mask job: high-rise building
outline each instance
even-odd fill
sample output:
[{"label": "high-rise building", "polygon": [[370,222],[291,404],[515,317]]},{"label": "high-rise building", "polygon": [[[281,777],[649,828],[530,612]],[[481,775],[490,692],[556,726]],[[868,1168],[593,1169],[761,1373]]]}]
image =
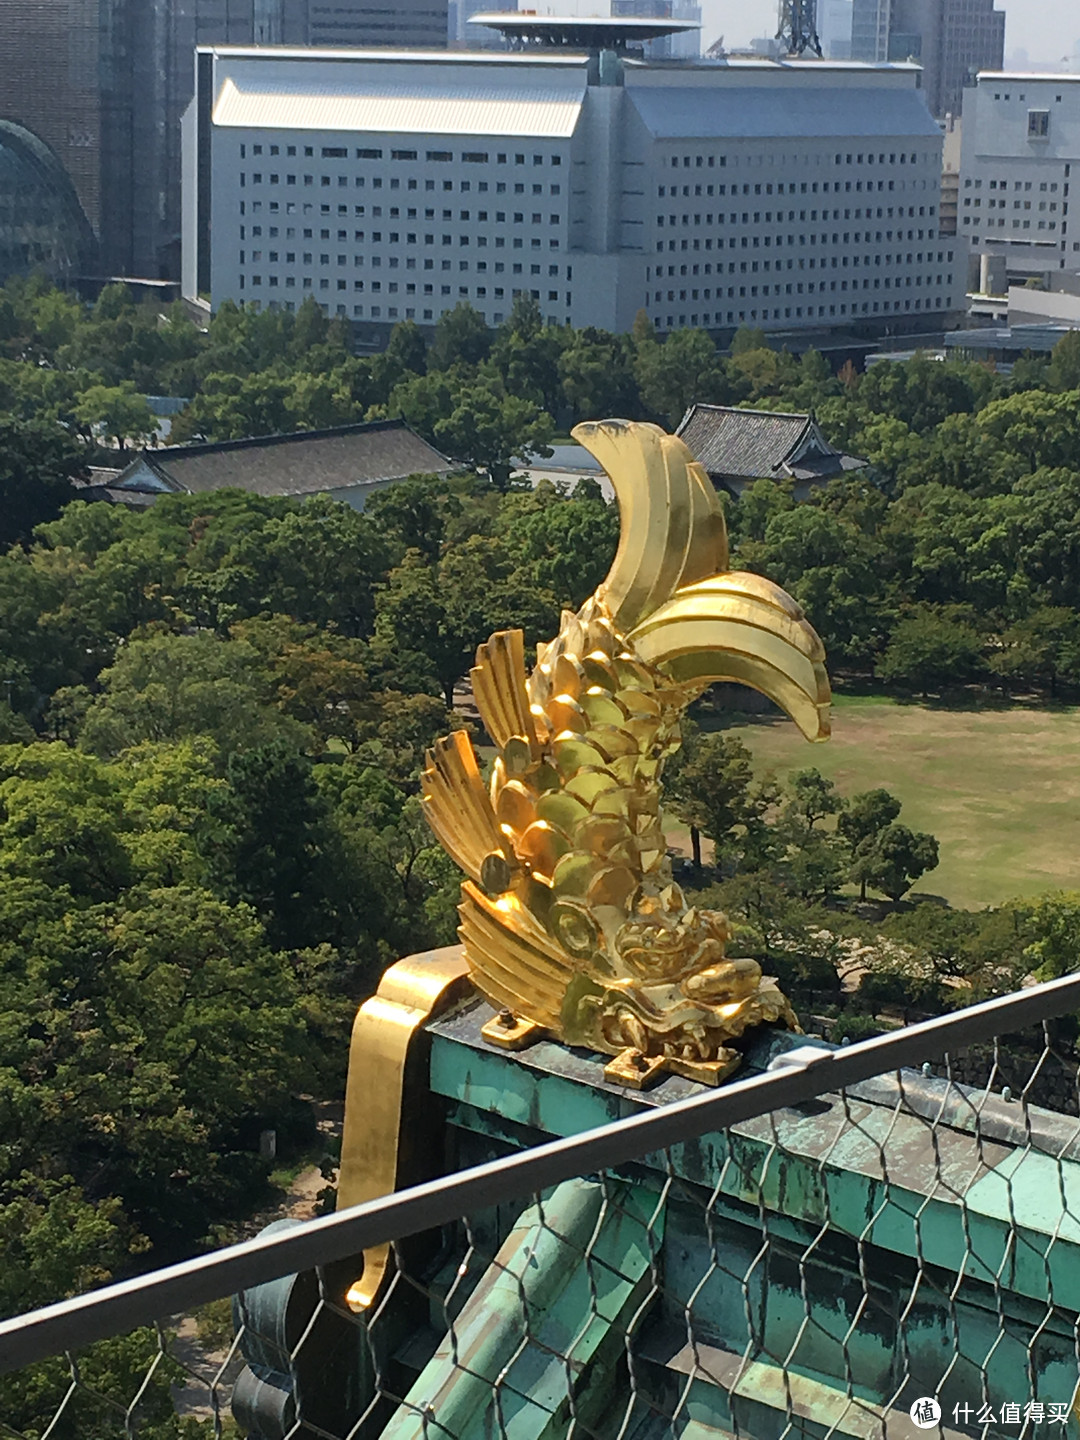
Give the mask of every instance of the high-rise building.
[{"label": "high-rise building", "polygon": [[966,95],[961,143],[958,235],[969,240],[974,256],[987,258],[1001,275],[1001,294],[1005,283],[1022,284],[1028,279],[1049,279],[1057,271],[1080,272],[1080,228],[1069,216],[1069,193],[1080,173],[1080,75],[984,72]]},{"label": "high-rise building", "polygon": [[851,58],[862,62],[873,63],[886,60],[888,55],[889,27],[892,0],[853,0]]},{"label": "high-rise building", "polygon": [[[670,18],[693,22],[700,27],[702,17],[701,6],[694,0],[611,0],[610,13],[612,17]],[[646,59],[697,59],[700,54],[700,30],[686,29],[648,42],[643,48]]]},{"label": "high-rise building", "polygon": [[844,60],[851,58],[853,15],[853,0],[820,0],[818,7],[818,32],[824,56],[829,59]]},{"label": "high-rise building", "polygon": [[99,0],[0,0],[0,32],[3,36],[3,60],[0,64],[0,118],[28,130],[51,151],[73,182],[81,207],[95,232],[101,224],[103,177],[102,137],[109,120],[112,87],[108,78],[113,57],[111,30],[102,25]]},{"label": "high-rise building", "polygon": [[911,58],[922,65],[927,104],[937,118],[959,113],[964,89],[981,69],[1001,69],[1004,53],[1005,13],[994,9],[994,0],[854,0],[851,58],[864,61],[899,61]]},{"label": "high-rise building", "polygon": [[[185,118],[185,292],[294,311],[307,297],[354,323],[366,342],[379,343],[398,320],[430,326],[462,300],[496,326],[507,317],[516,294],[531,294],[553,321],[626,332],[643,308],[662,333],[690,325],[723,334],[747,323],[774,332],[904,333],[932,329],[960,305],[954,243],[941,240],[938,221],[942,136],[916,87],[918,71],[908,66],[868,68],[816,60],[654,63],[618,52],[615,31],[648,21],[550,21],[552,46],[515,53],[214,50],[200,56],[200,92]],[[545,18],[530,16],[531,40],[539,42]],[[588,27],[605,32],[599,50],[590,50]]]},{"label": "high-rise building", "polygon": [[180,118],[193,93],[196,46],[213,44],[446,46],[447,0],[400,0],[392,10],[375,0],[111,0],[0,0],[0,33],[5,39],[0,73],[0,118],[26,128],[49,148],[71,178],[88,220],[98,238],[101,274],[178,278],[180,258]]}]

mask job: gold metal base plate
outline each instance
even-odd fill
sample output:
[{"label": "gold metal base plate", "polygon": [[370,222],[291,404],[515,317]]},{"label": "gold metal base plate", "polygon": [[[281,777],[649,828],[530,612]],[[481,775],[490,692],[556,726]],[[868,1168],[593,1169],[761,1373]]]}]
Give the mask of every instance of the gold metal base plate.
[{"label": "gold metal base plate", "polygon": [[507,1011],[498,1015],[482,1027],[481,1036],[488,1043],[499,1048],[511,1051],[519,1051],[530,1046],[546,1036],[547,1032],[542,1026],[523,1018],[517,1017]]},{"label": "gold metal base plate", "polygon": [[666,1056],[647,1056],[638,1049],[630,1047],[624,1050],[605,1065],[604,1078],[610,1083],[637,1090],[647,1089],[655,1082],[667,1064]]},{"label": "gold metal base plate", "polygon": [[666,1057],[666,1067],[671,1073],[704,1085],[717,1086],[738,1067],[742,1058],[738,1051],[726,1048],[720,1050],[716,1059],[710,1061],[692,1060],[675,1057]]}]

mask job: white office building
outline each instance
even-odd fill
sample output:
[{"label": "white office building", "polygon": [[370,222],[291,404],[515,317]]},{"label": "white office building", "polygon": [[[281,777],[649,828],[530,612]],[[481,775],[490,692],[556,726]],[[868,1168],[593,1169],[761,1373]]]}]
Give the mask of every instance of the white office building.
[{"label": "white office building", "polygon": [[942,138],[918,90],[916,67],[804,61],[646,62],[609,49],[536,49],[523,53],[312,51],[219,47],[204,54],[197,70],[206,82],[186,118],[185,293],[294,309],[309,295],[377,340],[381,329],[408,318],[427,326],[465,300],[496,326],[507,316],[517,291],[530,291],[553,321],[626,332],[643,309],[662,332],[693,325],[720,332],[748,323],[772,332],[853,328],[859,335],[932,329],[963,302],[952,242],[938,235]]},{"label": "white office building", "polygon": [[981,270],[1000,274],[998,289],[1002,294],[1007,279],[1017,283],[1063,271],[1080,271],[1080,226],[1069,221],[1069,188],[1080,176],[1080,75],[982,72],[964,98],[957,233],[970,241],[974,257],[986,257]]}]

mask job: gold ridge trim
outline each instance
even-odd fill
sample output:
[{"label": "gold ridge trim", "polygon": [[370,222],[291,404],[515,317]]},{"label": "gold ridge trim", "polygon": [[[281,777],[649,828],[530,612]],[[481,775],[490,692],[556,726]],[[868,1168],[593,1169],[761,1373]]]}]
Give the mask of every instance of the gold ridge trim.
[{"label": "gold ridge trim", "polygon": [[[337,1205],[339,1212],[428,1178],[437,1143],[425,1144],[420,1134],[423,1116],[432,1117],[425,1061],[427,1049],[419,1044],[425,1023],[472,992],[468,965],[461,945],[411,955],[391,966],[382,977],[377,993],[359,1008],[351,1036]],[[357,1312],[371,1308],[386,1277],[390,1258],[389,1244],[365,1250],[363,1273],[347,1291],[346,1303]],[[408,1144],[403,1143],[403,1124],[409,1125]]]}]

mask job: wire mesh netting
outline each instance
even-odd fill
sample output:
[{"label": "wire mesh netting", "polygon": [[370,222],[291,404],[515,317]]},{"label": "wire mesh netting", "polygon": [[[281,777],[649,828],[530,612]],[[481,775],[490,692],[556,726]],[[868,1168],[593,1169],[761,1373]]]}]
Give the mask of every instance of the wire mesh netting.
[{"label": "wire mesh netting", "polygon": [[364,1266],[359,1257],[249,1289],[234,1302],[235,1331],[218,1306],[212,1327],[187,1316],[33,1366],[0,1381],[2,1433],[26,1438],[244,1435],[270,1440],[292,1437],[598,1437],[615,1440],[661,1437],[909,1437],[919,1432],[1014,1437],[1073,1430],[1080,1350],[1080,1138],[1076,1058],[1050,1028],[1006,1037],[918,1070],[890,1071],[841,1091],[798,1103],[500,1204],[390,1245],[383,1282],[366,1308],[348,1297]]}]

